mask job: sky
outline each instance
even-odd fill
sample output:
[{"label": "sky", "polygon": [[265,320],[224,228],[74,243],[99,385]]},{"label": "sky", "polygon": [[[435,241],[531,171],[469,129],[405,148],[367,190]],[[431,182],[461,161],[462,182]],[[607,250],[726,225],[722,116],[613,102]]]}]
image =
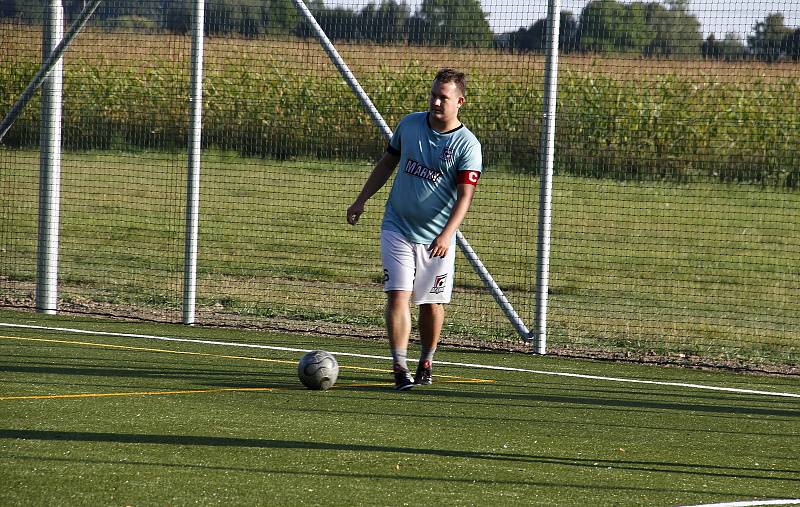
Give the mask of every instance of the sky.
[{"label": "sky", "polygon": [[[743,38],[752,33],[754,23],[763,20],[769,13],[780,12],[784,14],[786,26],[794,28],[800,27],[800,0],[787,0],[783,2],[772,0],[726,0],[722,1],[706,0],[689,0],[689,11],[695,15],[701,23],[704,36],[714,33],[717,38],[723,38],[727,32],[736,32]],[[482,0],[483,9],[490,13],[489,19],[492,29],[497,33],[515,30],[522,26],[528,26],[537,20],[546,16],[547,0],[536,0],[529,2],[522,0]],[[589,0],[561,0],[561,9],[571,11],[578,16]]]},{"label": "sky", "polygon": [[[719,40],[729,32],[737,32],[743,41],[753,32],[753,26],[756,22],[761,21],[770,13],[779,12],[784,13],[785,25],[794,28],[800,27],[800,0],[786,0],[782,2],[775,0],[689,0],[689,9],[701,22],[704,38],[713,32]],[[483,10],[489,13],[489,23],[494,33],[502,33],[529,26],[539,19],[546,17],[547,0],[481,0]],[[342,6],[358,11],[369,2],[380,3],[380,0],[325,0],[325,4],[331,6]],[[589,0],[561,0],[561,9],[571,11],[578,16]],[[420,4],[422,0],[405,0],[413,13]]]}]

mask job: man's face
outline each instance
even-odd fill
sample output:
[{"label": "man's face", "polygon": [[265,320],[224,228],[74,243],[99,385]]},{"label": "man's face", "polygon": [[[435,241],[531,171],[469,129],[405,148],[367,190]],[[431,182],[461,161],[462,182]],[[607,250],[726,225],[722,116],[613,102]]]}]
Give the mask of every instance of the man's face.
[{"label": "man's face", "polygon": [[456,84],[452,82],[442,83],[434,81],[432,86],[429,104],[429,112],[437,122],[448,123],[456,119],[460,107],[464,102],[464,98],[461,94]]}]

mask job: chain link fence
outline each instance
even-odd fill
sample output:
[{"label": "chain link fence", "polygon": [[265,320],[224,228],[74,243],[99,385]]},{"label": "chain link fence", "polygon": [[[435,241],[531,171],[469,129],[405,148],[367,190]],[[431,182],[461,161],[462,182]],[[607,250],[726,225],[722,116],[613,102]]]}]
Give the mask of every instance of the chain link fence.
[{"label": "chain link fence", "polygon": [[[665,4],[603,0],[561,5],[548,330],[548,348],[555,353],[665,359],[676,362],[786,368],[798,365],[800,329],[800,79],[800,4],[671,2]],[[343,215],[385,147],[385,140],[290,0],[206,1],[197,308],[197,323],[248,325],[353,335],[382,335],[383,302],[378,237],[386,189],[374,197],[357,228],[348,227]],[[65,54],[62,134],[59,311],[181,321],[183,283],[193,2],[105,1]],[[547,5],[475,0],[427,0],[411,3],[308,2],[308,6],[391,129],[409,112],[425,110],[432,77],[440,67],[451,66],[468,72],[467,100],[459,117],[482,141],[485,171],[462,232],[522,319],[533,327],[534,311]],[[3,138],[0,153],[0,305],[8,307],[35,308],[41,100],[37,95]],[[517,348],[521,340],[470,265],[458,257],[454,301],[448,308],[444,341]],[[42,2],[18,2],[0,7],[0,112],[7,112],[42,62]],[[67,22],[78,16],[85,2],[63,2]]]}]

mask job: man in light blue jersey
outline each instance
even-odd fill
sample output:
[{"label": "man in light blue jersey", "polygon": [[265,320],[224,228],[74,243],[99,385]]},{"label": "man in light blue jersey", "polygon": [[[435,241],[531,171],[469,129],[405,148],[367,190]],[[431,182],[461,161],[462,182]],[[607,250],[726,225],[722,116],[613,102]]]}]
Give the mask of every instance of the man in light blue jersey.
[{"label": "man in light blue jersey", "polygon": [[[347,211],[347,221],[354,226],[364,211],[365,204],[387,181],[400,164],[385,207],[381,233],[381,255],[384,271],[384,291],[387,295],[385,319],[392,354],[396,390],[405,390],[417,385],[432,384],[432,359],[439,340],[444,319],[444,304],[450,302],[453,284],[456,232],[469,209],[482,168],[481,146],[478,140],[458,119],[459,108],[465,103],[466,76],[457,70],[445,68],[438,72],[432,84],[428,111],[409,114],[400,121],[384,154],[371,173],[359,195]],[[407,364],[407,351],[411,328],[410,301],[419,306],[419,324],[421,352],[416,374],[412,379]]]}]

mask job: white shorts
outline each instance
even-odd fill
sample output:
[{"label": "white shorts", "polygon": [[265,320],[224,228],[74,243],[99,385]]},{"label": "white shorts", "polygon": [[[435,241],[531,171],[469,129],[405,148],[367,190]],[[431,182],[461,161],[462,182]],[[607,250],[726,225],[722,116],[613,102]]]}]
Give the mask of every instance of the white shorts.
[{"label": "white shorts", "polygon": [[413,301],[416,305],[435,303],[449,303],[451,299],[454,273],[455,245],[449,248],[446,256],[431,258],[428,249],[428,245],[411,243],[402,235],[393,231],[381,230],[381,255],[384,271],[384,292],[399,290],[413,292]]}]

